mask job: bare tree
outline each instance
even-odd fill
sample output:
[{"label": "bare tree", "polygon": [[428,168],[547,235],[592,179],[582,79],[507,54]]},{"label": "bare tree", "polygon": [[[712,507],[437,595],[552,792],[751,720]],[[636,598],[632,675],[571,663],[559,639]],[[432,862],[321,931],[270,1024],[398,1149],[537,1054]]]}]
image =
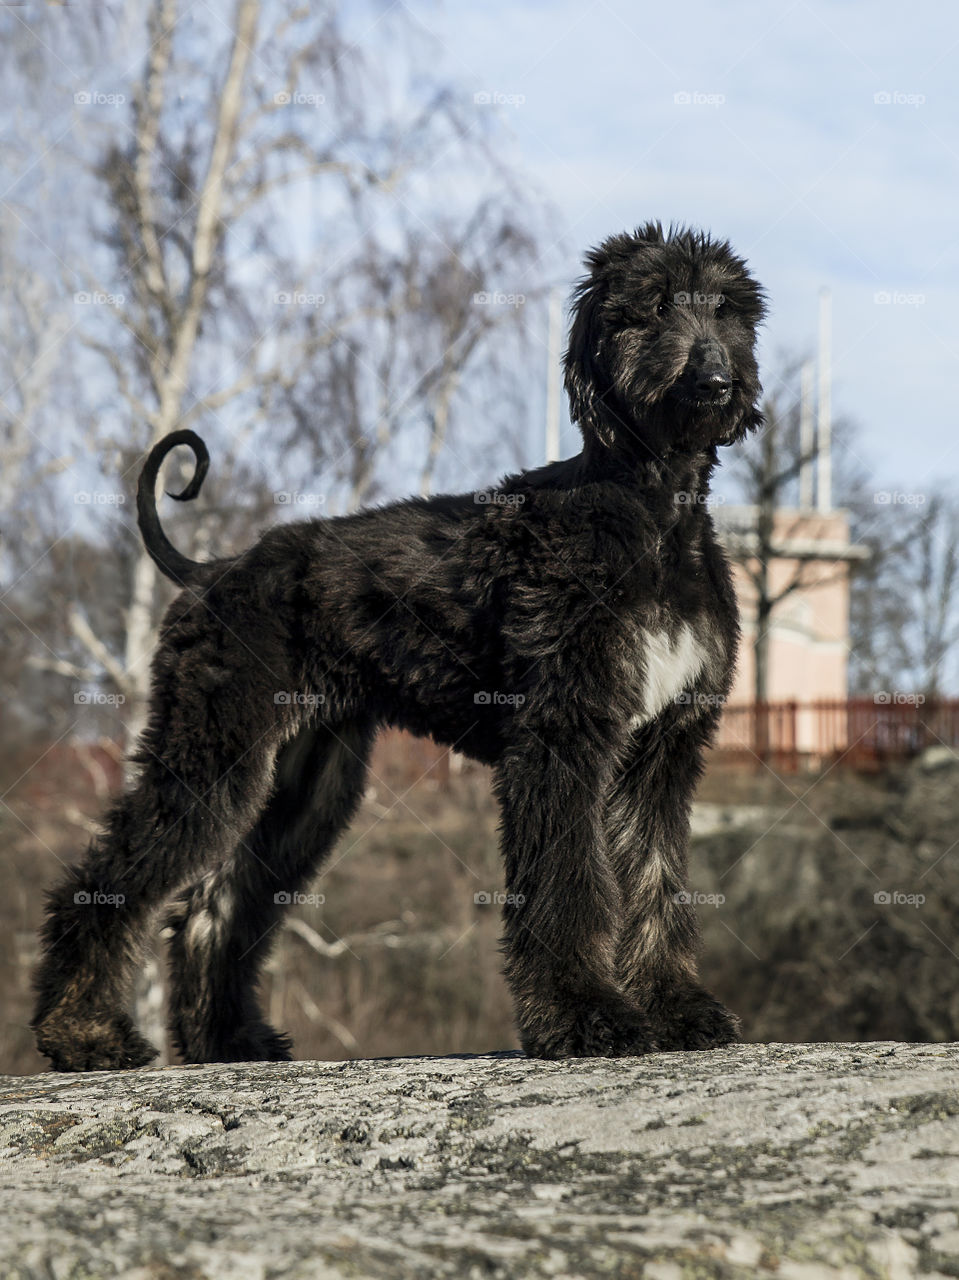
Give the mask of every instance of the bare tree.
[{"label": "bare tree", "polygon": [[[325,464],[354,504],[370,497],[386,461],[420,452],[419,486],[431,485],[466,377],[495,333],[516,317],[515,308],[475,305],[498,272],[506,285],[534,262],[535,248],[512,184],[467,129],[455,97],[439,88],[425,93],[401,127],[370,109],[371,57],[352,48],[336,5],[293,11],[266,0],[235,0],[229,32],[219,38],[220,70],[211,75],[179,22],[182,0],[150,0],[147,11],[148,47],[142,77],[129,86],[129,122],[118,112],[93,168],[103,202],[97,207],[95,249],[74,272],[85,297],[107,305],[87,306],[76,328],[110,408],[105,426],[87,434],[84,454],[118,458],[127,494],[142,451],[175,427],[196,424],[227,438],[236,460],[255,446],[254,462],[284,446],[306,475]],[[155,622],[162,598],[154,565],[134,538],[126,548],[130,588],[120,649],[104,639],[94,603],[70,610],[71,636],[123,699],[127,729],[136,730],[144,705]],[[416,175],[446,153],[484,162],[495,177],[453,213],[425,221],[414,192]],[[299,227],[288,206],[306,216],[321,199],[330,216],[290,249]]]},{"label": "bare tree", "polygon": [[854,584],[851,617],[854,681],[862,690],[900,690],[923,693],[928,701],[941,697],[957,675],[955,657],[959,640],[959,504],[953,494],[941,489],[930,493],[883,490],[872,496],[878,512],[864,536],[872,545],[872,558]]},{"label": "bare tree", "polygon": [[[816,510],[800,511],[797,501],[801,471],[816,462],[815,448],[802,445],[800,429],[800,403],[793,390],[801,362],[787,360],[777,394],[767,397],[763,407],[765,422],[757,440],[750,440],[736,451],[734,465],[746,505],[747,519],[723,521],[723,533],[733,560],[739,564],[752,588],[755,619],[753,697],[757,705],[768,701],[770,632],[777,609],[795,592],[846,578],[865,560],[860,547],[826,549],[809,542],[810,529],[815,526]],[[865,466],[848,445],[853,432],[848,421],[833,423],[833,444],[838,453],[838,486],[843,493],[857,492],[865,484]],[[790,564],[786,577],[774,572],[775,564]]]},{"label": "bare tree", "polygon": [[[530,286],[528,295],[503,287],[515,281],[523,262],[535,260],[535,237],[511,213],[485,198],[459,226],[440,223],[435,230],[416,225],[406,228],[402,241],[389,251],[372,239],[363,244],[350,284],[358,296],[354,317],[344,317],[338,340],[293,391],[301,437],[315,431],[318,417],[328,441],[338,442],[332,468],[347,484],[346,504],[352,508],[379,495],[384,473],[376,468],[387,457],[400,461],[398,446],[422,460],[410,479],[426,495],[434,485],[441,456],[449,447],[457,414],[470,412],[468,395],[471,374],[481,364],[484,378],[495,378],[500,389],[525,371],[515,357],[523,342],[522,307],[540,291]],[[462,451],[457,452],[458,475],[469,468]]]}]

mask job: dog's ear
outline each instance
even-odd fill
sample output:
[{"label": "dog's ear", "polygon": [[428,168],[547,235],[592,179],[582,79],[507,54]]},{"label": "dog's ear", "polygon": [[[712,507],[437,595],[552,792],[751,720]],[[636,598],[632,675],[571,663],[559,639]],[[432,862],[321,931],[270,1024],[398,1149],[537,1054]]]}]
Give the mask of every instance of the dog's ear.
[{"label": "dog's ear", "polygon": [[765,417],[761,410],[754,406],[745,412],[738,425],[734,434],[730,439],[730,443],[742,443],[753,432],[761,430],[765,425]]},{"label": "dog's ear", "polygon": [[600,398],[607,388],[600,385],[600,348],[602,325],[600,312],[606,295],[606,284],[603,269],[608,260],[598,251],[594,251],[587,260],[593,271],[578,284],[574,294],[569,341],[564,357],[564,384],[569,400],[570,418],[578,424],[585,440],[592,436],[608,446],[612,441],[610,432],[602,417]]}]

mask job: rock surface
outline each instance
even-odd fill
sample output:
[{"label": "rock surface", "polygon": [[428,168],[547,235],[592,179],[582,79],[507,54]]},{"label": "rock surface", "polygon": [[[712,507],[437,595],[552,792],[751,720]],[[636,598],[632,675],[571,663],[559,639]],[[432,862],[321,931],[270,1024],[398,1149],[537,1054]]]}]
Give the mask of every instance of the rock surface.
[{"label": "rock surface", "polygon": [[959,1275],[959,1045],[748,1045],[711,1053],[654,1055],[641,1059],[542,1063],[515,1055],[272,1065],[252,1064],[0,1080],[0,1276],[44,1279],[120,1275],[138,1280],[264,1280],[268,1277],[649,1277],[653,1280],[768,1275],[798,1279]]}]

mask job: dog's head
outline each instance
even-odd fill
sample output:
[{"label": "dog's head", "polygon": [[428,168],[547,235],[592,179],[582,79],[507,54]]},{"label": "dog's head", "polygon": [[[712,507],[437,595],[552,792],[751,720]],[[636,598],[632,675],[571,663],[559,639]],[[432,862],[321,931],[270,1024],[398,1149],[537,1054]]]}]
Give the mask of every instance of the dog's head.
[{"label": "dog's head", "polygon": [[662,456],[675,451],[688,452],[734,442],[762,421],[757,406],[761,390],[755,353],[756,332],[765,310],[762,290],[728,244],[691,230],[665,231],[653,222],[631,233],[612,237],[586,256],[589,273],[579,284],[574,297],[572,327],[563,366],[571,413],[587,441],[639,454]]}]

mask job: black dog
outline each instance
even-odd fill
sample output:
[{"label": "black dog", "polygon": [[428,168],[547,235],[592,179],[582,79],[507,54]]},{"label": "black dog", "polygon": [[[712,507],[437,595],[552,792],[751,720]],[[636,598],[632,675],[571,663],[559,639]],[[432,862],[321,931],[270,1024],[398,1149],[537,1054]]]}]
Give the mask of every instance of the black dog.
[{"label": "black dog", "polygon": [[161,460],[179,442],[193,447],[198,467],[184,498],[195,495],[207,467],[206,449],[191,431],[177,431],[153,449],[141,477],[138,514],[147,547],[162,570],[186,587],[167,613],[154,663],[151,714],[138,748],[139,780],[111,811],[104,833],[50,899],[34,1024],[39,1048],[60,1069],[135,1067],[155,1056],[127,1017],[126,1000],[139,937],[153,910],[173,891],[171,1028],[183,1057],[190,1062],[288,1058],[289,1041],[263,1021],[254,995],[257,976],[289,893],[313,877],[357,807],[376,727],[390,723],[433,738],[492,766],[501,809],[506,884],[505,951],[521,1041],[528,1053],[542,1056],[625,1055],[723,1045],[737,1038],[737,1021],[696,982],[694,909],[683,891],[691,795],[730,680],[739,631],[731,578],[704,502],[718,447],[738,440],[760,421],[754,342],[764,307],[761,290],[728,245],[688,231],[665,234],[657,223],[609,240],[588,256],[589,273],[577,290],[564,378],[585,446],[574,458],[508,478],[495,492],[406,501],[347,517],[281,525],[237,558],[198,565],[174,550],[156,520],[155,484]]}]

